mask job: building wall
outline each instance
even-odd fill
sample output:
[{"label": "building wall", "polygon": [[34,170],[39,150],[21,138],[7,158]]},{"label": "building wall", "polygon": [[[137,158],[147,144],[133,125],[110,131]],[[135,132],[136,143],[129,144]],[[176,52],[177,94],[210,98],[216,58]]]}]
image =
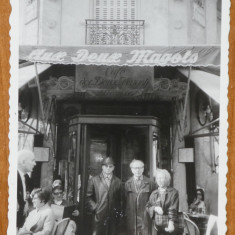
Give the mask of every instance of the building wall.
[{"label": "building wall", "polygon": [[[215,154],[213,148],[213,137],[205,136],[207,137],[202,137],[194,138],[194,157],[195,161],[196,187],[202,188],[204,189],[208,177],[212,175],[212,172],[213,166],[212,166],[214,154]],[[196,95],[199,90],[196,86],[193,86],[194,88],[191,93],[191,101],[192,99],[191,106],[191,131],[193,132],[197,130],[202,127],[199,123],[197,118],[196,107]],[[209,133],[209,130],[210,129],[206,128],[202,130],[194,134],[204,134]]]},{"label": "building wall", "polygon": [[173,103],[172,118],[173,118],[172,129],[172,160],[173,182],[173,186],[178,190],[179,194],[179,211],[187,211],[188,209],[188,201],[186,181],[186,167],[185,163],[180,163],[179,160],[179,148],[183,148],[185,147],[184,136],[188,134],[189,133],[190,125],[190,97],[188,97],[187,101],[185,121],[183,125],[184,102],[184,99],[178,100],[177,101]]},{"label": "building wall", "polygon": [[[198,21],[192,19],[199,15],[193,11],[193,0],[137,0],[137,20],[145,20],[145,27],[144,25],[145,36],[144,45],[162,45],[166,46],[173,45],[215,44],[220,42],[218,32],[220,32],[220,20],[217,16],[217,0],[207,0],[204,8],[203,16],[198,20],[205,20],[205,26],[202,26]],[[93,18],[94,7],[93,6],[93,0],[81,1],[83,0],[60,0],[54,1],[48,0],[40,1],[38,18],[25,25],[22,19],[21,23],[21,31],[20,44],[34,45],[38,44],[42,45],[67,46],[72,46],[85,45],[85,39],[86,27],[85,20]],[[24,18],[24,11],[25,5],[21,3],[21,11],[20,15]]]},{"label": "building wall", "polygon": [[26,1],[24,0],[19,2],[19,18],[20,16],[19,23],[19,40],[20,44],[29,45],[36,45],[38,44],[39,32],[38,34],[39,26],[39,17],[37,17],[27,22],[26,5]]}]

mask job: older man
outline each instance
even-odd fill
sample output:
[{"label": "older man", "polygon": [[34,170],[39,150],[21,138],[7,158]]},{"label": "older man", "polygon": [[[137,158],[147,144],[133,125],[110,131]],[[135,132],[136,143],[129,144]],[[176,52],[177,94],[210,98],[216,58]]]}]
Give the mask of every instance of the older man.
[{"label": "older man", "polygon": [[27,192],[30,190],[29,187],[29,177],[27,173],[31,173],[35,165],[36,165],[34,153],[28,150],[22,150],[18,152],[17,166],[18,170],[17,175],[17,201],[18,205],[17,212],[17,227],[19,228],[23,226],[25,220],[24,209],[27,196]]},{"label": "older man", "polygon": [[133,234],[137,235],[142,235],[149,234],[149,230],[150,222],[146,217],[146,205],[149,199],[150,193],[155,189],[155,185],[148,177],[143,176],[144,168],[144,164],[142,161],[133,159],[130,164],[130,168],[133,174],[133,175],[125,184],[126,206],[127,227],[129,235]]},{"label": "older man", "polygon": [[87,192],[87,202],[90,209],[94,214],[93,235],[113,235],[117,234],[118,230],[118,226],[120,213],[121,209],[121,180],[115,176],[114,176],[113,172],[115,167],[112,158],[109,157],[103,160],[102,167],[102,173],[90,179],[88,183]]}]

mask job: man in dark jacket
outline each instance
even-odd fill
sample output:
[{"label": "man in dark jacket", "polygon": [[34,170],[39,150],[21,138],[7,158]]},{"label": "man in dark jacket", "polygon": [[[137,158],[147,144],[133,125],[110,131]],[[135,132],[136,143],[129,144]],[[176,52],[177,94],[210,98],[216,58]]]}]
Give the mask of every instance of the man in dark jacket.
[{"label": "man in dark jacket", "polygon": [[87,203],[89,208],[94,214],[93,235],[113,235],[117,234],[118,230],[118,226],[121,209],[121,191],[122,185],[120,179],[113,175],[113,172],[115,167],[112,158],[109,157],[103,160],[102,167],[102,173],[90,179],[88,183],[87,192]]},{"label": "man in dark jacket", "polygon": [[30,181],[29,177],[27,173],[31,173],[35,165],[36,165],[34,153],[28,150],[22,150],[18,152],[17,167],[17,218],[17,227],[20,228],[23,226],[25,219],[24,208],[25,210],[25,205],[27,198],[27,192],[29,192],[33,189],[30,186]]},{"label": "man in dark jacket", "polygon": [[146,205],[149,199],[150,195],[155,188],[155,184],[147,177],[143,176],[144,168],[144,164],[142,161],[134,159],[130,164],[131,172],[132,170],[133,176],[125,184],[126,208],[126,215],[128,235],[144,235],[149,234],[150,224],[151,226],[151,221],[148,221],[146,214]]}]

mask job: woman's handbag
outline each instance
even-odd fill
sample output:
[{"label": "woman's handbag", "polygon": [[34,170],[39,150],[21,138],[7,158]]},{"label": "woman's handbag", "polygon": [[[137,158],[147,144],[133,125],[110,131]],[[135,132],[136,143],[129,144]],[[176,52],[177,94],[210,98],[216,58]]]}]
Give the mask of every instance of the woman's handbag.
[{"label": "woman's handbag", "polygon": [[167,215],[160,215],[156,213],[155,216],[154,220],[155,218],[155,226],[159,227],[157,226],[167,227],[168,225],[169,220]]},{"label": "woman's handbag", "polygon": [[[167,215],[163,215],[155,214],[155,225],[156,227],[160,226],[163,227],[167,227],[168,225],[169,219]],[[183,214],[182,212],[178,212],[178,217],[176,221],[174,223],[175,227],[180,230],[183,230],[185,225]]]}]

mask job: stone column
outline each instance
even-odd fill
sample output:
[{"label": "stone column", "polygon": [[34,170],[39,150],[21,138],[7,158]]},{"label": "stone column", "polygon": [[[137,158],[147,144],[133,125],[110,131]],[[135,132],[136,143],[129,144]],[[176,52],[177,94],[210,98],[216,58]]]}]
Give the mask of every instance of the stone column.
[{"label": "stone column", "polygon": [[184,139],[184,135],[187,135],[189,131],[190,123],[190,114],[189,110],[190,106],[190,100],[188,96],[187,104],[187,108],[185,120],[185,124],[186,123],[183,128],[183,115],[184,103],[184,99],[181,100],[176,102],[173,107],[173,115],[174,119],[173,121],[172,142],[173,147],[172,152],[172,156],[173,166],[172,164],[173,172],[173,185],[179,192],[179,210],[182,211],[187,211],[188,209],[187,197],[186,176],[186,168],[185,163],[179,163],[179,161],[178,157],[179,157],[178,153],[179,148],[184,148],[185,146]]}]

